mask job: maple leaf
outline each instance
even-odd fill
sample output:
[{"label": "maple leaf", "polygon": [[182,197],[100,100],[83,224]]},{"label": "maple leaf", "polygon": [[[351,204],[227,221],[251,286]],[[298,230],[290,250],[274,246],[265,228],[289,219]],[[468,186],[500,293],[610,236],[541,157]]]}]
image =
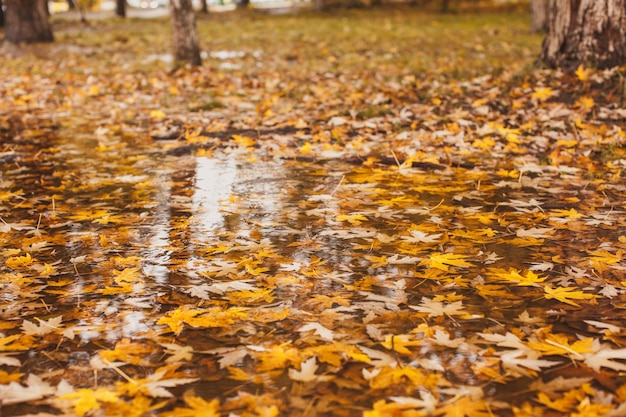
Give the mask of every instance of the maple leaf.
[{"label": "maple leaf", "polygon": [[288,374],[289,378],[295,381],[304,382],[309,382],[314,381],[320,379],[320,376],[315,374],[318,368],[315,357],[311,357],[300,364],[300,369],[299,371],[292,368],[288,369]]},{"label": "maple leaf", "polygon": [[434,301],[426,297],[422,297],[422,302],[420,306],[409,306],[409,308],[416,310],[422,313],[428,313],[428,317],[436,317],[445,315],[448,316],[469,314],[470,313],[463,309],[462,301],[458,301],[451,303],[445,304],[439,301]]},{"label": "maple leaf", "polygon": [[138,342],[133,342],[130,338],[125,338],[116,343],[115,349],[111,350],[105,349],[98,352],[100,358],[107,362],[111,363],[118,360],[131,364],[148,366],[149,362],[145,357],[154,350],[150,345]]},{"label": "maple leaf", "polygon": [[253,355],[261,361],[258,367],[258,370],[263,371],[267,371],[275,369],[282,369],[286,367],[288,363],[296,364],[300,363],[300,351],[297,349],[292,347],[281,345],[277,345],[262,351]]},{"label": "maple leaf", "polygon": [[419,230],[410,230],[409,232],[410,236],[406,237],[406,236],[401,237],[401,239],[411,243],[434,243],[439,241],[443,233],[433,234],[428,234]]},{"label": "maple leaf", "polygon": [[67,400],[71,402],[78,417],[82,417],[89,412],[100,409],[102,403],[116,403],[120,401],[119,394],[104,388],[92,389],[80,388],[73,392],[63,395],[57,399],[63,401]]},{"label": "maple leaf", "polygon": [[184,323],[188,322],[197,316],[203,313],[205,310],[197,309],[191,309],[185,305],[174,310],[170,311],[164,316],[161,317],[157,322],[158,325],[168,325],[171,331],[178,335],[183,329]]},{"label": "maple leaf", "polygon": [[371,389],[384,389],[394,385],[400,385],[405,386],[409,383],[411,386],[429,389],[433,389],[438,386],[440,379],[439,375],[435,374],[425,375],[420,369],[409,367],[386,367],[375,368],[374,371],[368,374],[364,373],[365,379],[369,381]]},{"label": "maple leaf", "polygon": [[173,396],[166,388],[189,384],[198,380],[200,378],[164,378],[170,370],[170,368],[166,366],[156,370],[152,375],[142,379],[118,383],[117,386],[119,392],[124,395],[135,396],[140,393],[152,397],[172,398]]},{"label": "maple leaf", "polygon": [[12,269],[19,269],[26,268],[32,265],[35,261],[37,260],[31,257],[30,252],[25,255],[21,256],[12,256],[8,258],[5,262],[6,266]]},{"label": "maple leaf", "polygon": [[544,282],[548,277],[541,277],[535,274],[533,271],[529,270],[526,272],[525,276],[521,275],[516,269],[512,269],[508,272],[502,272],[499,270],[492,270],[493,275],[506,281],[516,282],[520,286],[538,286],[538,284]]},{"label": "maple leaf", "polygon": [[356,213],[354,214],[344,215],[340,215],[336,216],[336,221],[340,222],[345,221],[349,222],[353,225],[360,225],[362,221],[367,221],[368,219],[365,215]]},{"label": "maple leaf", "polygon": [[448,253],[442,253],[436,252],[431,254],[429,258],[424,260],[419,263],[419,265],[429,265],[429,267],[439,269],[444,271],[448,271],[450,266],[469,267],[473,266],[473,265],[465,261],[467,257],[463,255]]},{"label": "maple leaf", "polygon": [[546,294],[545,297],[547,299],[555,299],[562,302],[578,307],[581,305],[571,300],[592,300],[596,298],[596,296],[591,294],[584,293],[583,291],[576,291],[576,289],[571,287],[561,287],[553,288],[550,286],[545,286],[544,290]]},{"label": "maple leaf", "polygon": [[192,346],[183,346],[173,343],[160,343],[166,349],[164,353],[172,355],[166,359],[166,363],[174,363],[184,361],[189,361],[193,358],[193,354],[194,350]]},{"label": "maple leaf", "polygon": [[38,400],[54,394],[56,390],[50,385],[35,374],[29,374],[27,379],[24,385],[14,381],[6,385],[0,385],[0,405],[7,405]]},{"label": "maple leaf", "polygon": [[441,406],[436,411],[434,415],[448,417],[493,417],[493,414],[483,400],[477,400],[468,396],[459,398],[448,404]]},{"label": "maple leaf", "polygon": [[527,346],[521,341],[519,337],[514,334],[508,331],[505,335],[498,334],[482,333],[476,333],[482,338],[501,347],[508,347],[523,350],[527,349]]},{"label": "maple leaf", "polygon": [[593,73],[593,70],[589,68],[585,68],[582,64],[580,65],[579,65],[575,72],[575,74],[580,81],[587,81],[592,73]]},{"label": "maple leaf", "polygon": [[409,355],[414,353],[406,347],[419,346],[423,344],[420,341],[409,335],[387,335],[384,342],[381,343],[384,348],[395,351],[401,354]]},{"label": "maple leaf", "polygon": [[140,279],[141,275],[140,268],[136,267],[137,268],[126,268],[122,270],[113,270],[114,279],[117,284],[123,285],[123,283],[131,283],[136,281]]},{"label": "maple leaf", "polygon": [[60,330],[60,326],[62,321],[62,316],[58,316],[47,320],[35,319],[39,321],[39,325],[36,324],[27,320],[24,320],[21,327],[24,334],[29,335],[35,335],[40,336]]},{"label": "maple leaf", "polygon": [[325,327],[317,322],[310,322],[297,329],[298,332],[303,332],[312,331],[323,339],[333,341],[334,337],[333,331]]},{"label": "maple leaf", "polygon": [[586,338],[578,340],[571,344],[569,344],[567,336],[560,334],[549,334],[542,342],[538,341],[529,341],[528,346],[533,349],[540,352],[544,355],[563,355],[572,354],[578,359],[583,359],[581,354],[593,351],[592,350],[593,338]]},{"label": "maple leaf", "polygon": [[207,401],[202,398],[191,395],[185,395],[183,398],[187,407],[184,408],[180,407],[175,408],[171,411],[160,414],[163,417],[221,417],[220,407],[220,403],[218,399],[214,399],[210,401]]},{"label": "maple leaf", "polygon": [[597,346],[596,344],[594,353],[588,353],[584,354],[584,363],[599,373],[602,367],[621,372],[626,371],[626,363],[615,361],[617,360],[626,361],[626,348],[618,349],[612,349],[607,346]]},{"label": "maple leaf", "polygon": [[29,349],[31,345],[29,340],[17,340],[22,339],[22,335],[18,334],[10,335],[11,336],[0,337],[0,351],[20,351],[24,350]]},{"label": "maple leaf", "polygon": [[562,362],[545,360],[535,357],[527,350],[517,349],[504,352],[499,355],[504,368],[518,375],[529,376],[533,376],[533,374],[528,372],[527,368],[534,371],[539,371],[545,367],[550,367],[561,363]]}]

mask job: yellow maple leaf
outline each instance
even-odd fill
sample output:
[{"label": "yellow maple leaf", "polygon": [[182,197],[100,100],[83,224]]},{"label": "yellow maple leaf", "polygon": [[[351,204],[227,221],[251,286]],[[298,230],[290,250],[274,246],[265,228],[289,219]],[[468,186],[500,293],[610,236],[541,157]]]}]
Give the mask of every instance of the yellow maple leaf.
[{"label": "yellow maple leaf", "polygon": [[186,306],[182,306],[174,310],[169,311],[166,315],[161,317],[157,322],[158,325],[166,325],[170,327],[171,331],[178,335],[182,331],[184,323],[190,320],[203,313],[205,310],[197,309],[191,309]]},{"label": "yellow maple leaf", "polygon": [[166,115],[164,111],[160,109],[156,109],[158,110],[152,110],[150,113],[150,118],[153,119],[162,119],[166,117]]},{"label": "yellow maple leaf", "polygon": [[550,212],[551,216],[559,218],[577,219],[583,217],[584,217],[584,215],[579,213],[573,208],[572,208],[568,210],[564,209],[557,209]]},{"label": "yellow maple leaf", "polygon": [[248,136],[240,135],[234,134],[236,135],[232,135],[232,138],[235,143],[239,146],[248,148],[249,147],[253,147],[256,143],[256,141]]},{"label": "yellow maple leaf", "polygon": [[[30,348],[30,342],[32,342],[32,338],[18,334],[8,336],[4,337],[0,337],[0,351],[18,351],[25,350]],[[22,340],[17,341],[21,338]]]},{"label": "yellow maple leaf", "polygon": [[368,219],[367,217],[361,214],[351,214],[347,215],[340,215],[336,216],[336,221],[346,221],[353,225],[360,225],[362,221],[367,221]]},{"label": "yellow maple leaf", "polygon": [[246,308],[238,307],[234,307],[223,310],[220,306],[214,308],[210,308],[206,310],[199,315],[183,318],[183,321],[193,327],[202,328],[206,328],[223,327],[231,325],[238,321],[242,321],[249,320],[249,316]]},{"label": "yellow maple leaf", "polygon": [[538,87],[536,88],[535,88],[531,96],[532,99],[538,101],[543,102],[554,96],[555,94],[554,90],[553,90],[549,87]]},{"label": "yellow maple leaf", "polygon": [[9,373],[3,370],[0,370],[0,384],[8,384],[12,382],[19,382],[24,374],[20,373],[13,373],[9,374]]},{"label": "yellow maple leaf", "polygon": [[440,376],[436,374],[424,374],[420,369],[411,367],[395,367],[386,366],[379,368],[381,370],[374,374],[369,381],[371,389],[384,389],[394,385],[418,387],[426,389],[433,389],[437,387],[440,382]]},{"label": "yellow maple leaf", "polygon": [[267,371],[275,369],[282,369],[286,368],[288,364],[295,365],[299,365],[302,359],[299,350],[288,345],[277,345],[269,349],[255,354],[254,356],[261,361],[257,369],[260,371]]},{"label": "yellow maple leaf", "polygon": [[546,337],[544,341],[528,341],[528,346],[535,350],[540,352],[544,355],[564,355],[573,354],[574,356],[582,358],[580,354],[594,351],[593,346],[594,338],[585,338],[578,340],[571,344],[570,345],[566,335],[558,334],[551,334]]},{"label": "yellow maple leaf", "polygon": [[101,403],[115,403],[119,401],[119,396],[116,392],[110,391],[104,388],[100,388],[96,390],[92,389],[85,389],[81,388],[71,393],[66,394],[60,397],[59,400],[67,400],[71,402],[78,417],[82,417],[89,412],[100,409]]},{"label": "yellow maple leaf", "polygon": [[136,342],[132,342],[128,337],[117,342],[114,349],[110,349],[102,350],[98,352],[101,358],[108,362],[121,361],[131,364],[144,366],[149,365],[150,362],[146,359],[149,354],[153,352],[154,348],[148,345]]},{"label": "yellow maple leaf", "polygon": [[12,256],[8,258],[5,262],[6,266],[12,269],[26,268],[32,265],[35,261],[28,252],[26,255],[20,256]]},{"label": "yellow maple leaf", "polygon": [[581,66],[580,64],[575,72],[575,74],[579,80],[584,82],[588,80],[593,71],[591,69],[587,68],[585,68],[581,63]]},{"label": "yellow maple leaf", "polygon": [[595,103],[594,99],[590,97],[586,96],[583,96],[578,99],[575,104],[577,108],[578,107],[584,110],[584,111],[588,111],[592,109],[594,107]]},{"label": "yellow maple leaf", "polygon": [[494,415],[484,401],[479,399],[478,400],[468,396],[466,396],[451,402],[438,409],[436,414],[439,416],[450,417],[493,417]]},{"label": "yellow maple leaf", "polygon": [[44,277],[48,277],[52,275],[55,275],[57,272],[56,268],[51,265],[47,263],[44,263],[44,267],[40,270],[39,275]]},{"label": "yellow maple leaf", "polygon": [[501,270],[494,270],[494,276],[503,280],[517,283],[517,285],[522,286],[536,286],[540,283],[545,281],[548,277],[541,277],[536,274],[532,271],[528,270],[524,276],[520,274],[517,270],[513,269],[507,272],[498,272]]},{"label": "yellow maple leaf", "polygon": [[162,417],[221,417],[219,400],[215,399],[207,401],[202,398],[191,395],[186,395],[184,398],[185,404],[188,406],[184,408],[178,407],[169,412],[161,414]]},{"label": "yellow maple leaf", "polygon": [[116,283],[121,284],[126,282],[131,283],[137,281],[141,277],[140,268],[126,268],[122,270],[113,270],[114,279]]},{"label": "yellow maple leaf", "polygon": [[228,299],[235,304],[241,305],[241,303],[248,304],[248,303],[261,302],[261,301],[269,303],[274,300],[274,296],[272,295],[273,289],[268,288],[266,289],[246,290],[236,291],[228,293]]},{"label": "yellow maple leaf", "polygon": [[442,253],[436,252],[430,255],[429,259],[422,260],[418,265],[423,265],[427,264],[429,267],[439,269],[445,271],[449,271],[449,266],[470,267],[474,265],[465,261],[467,257],[463,255],[456,254],[450,253]]},{"label": "yellow maple leaf", "polygon": [[572,300],[591,300],[595,299],[595,295],[585,293],[582,291],[576,291],[576,289],[571,287],[557,287],[553,289],[549,286],[544,287],[545,295],[545,299],[554,299],[577,307],[581,306]]},{"label": "yellow maple leaf", "polygon": [[417,417],[426,415],[424,412],[416,411],[411,403],[403,403],[391,402],[387,403],[385,399],[374,402],[372,410],[363,411],[363,417]]},{"label": "yellow maple leaf", "polygon": [[312,148],[312,146],[310,142],[305,142],[305,143],[300,149],[300,153],[305,154],[311,152]]},{"label": "yellow maple leaf", "polygon": [[398,353],[408,355],[410,355],[414,352],[410,350],[406,347],[419,346],[422,344],[421,341],[415,339],[409,335],[387,335],[384,342],[380,343],[387,349],[392,350]]}]

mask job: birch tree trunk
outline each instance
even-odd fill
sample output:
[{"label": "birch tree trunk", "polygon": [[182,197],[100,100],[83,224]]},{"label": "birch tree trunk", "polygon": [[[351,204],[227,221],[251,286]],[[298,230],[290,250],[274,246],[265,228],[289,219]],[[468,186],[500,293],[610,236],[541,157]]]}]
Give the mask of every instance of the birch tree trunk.
[{"label": "birch tree trunk", "polygon": [[53,42],[53,33],[48,19],[47,4],[46,0],[5,0],[6,9],[4,14],[5,24],[5,40],[16,43]]},{"label": "birch tree trunk", "polygon": [[185,62],[195,66],[201,65],[201,59],[197,32],[192,4],[191,0],[170,0],[169,5],[174,55],[176,62]]},{"label": "birch tree trunk", "polygon": [[530,4],[531,18],[531,27],[533,31],[538,32],[547,32],[548,28],[548,20],[549,0],[531,0]]},{"label": "birch tree trunk", "polygon": [[543,45],[541,57],[546,64],[553,67],[574,68],[581,64],[601,68],[617,66],[625,63],[626,41],[626,0],[550,0],[548,33]]}]

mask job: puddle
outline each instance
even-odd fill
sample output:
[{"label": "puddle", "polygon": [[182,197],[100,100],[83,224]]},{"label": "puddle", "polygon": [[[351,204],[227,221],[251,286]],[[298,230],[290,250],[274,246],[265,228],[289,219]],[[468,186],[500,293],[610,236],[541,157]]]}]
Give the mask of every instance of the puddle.
[{"label": "puddle", "polygon": [[[608,311],[613,297],[622,297],[624,265],[616,248],[623,242],[624,210],[618,205],[601,205],[606,197],[591,184],[569,182],[559,170],[526,170],[526,177],[509,178],[462,168],[441,170],[411,169],[402,171],[393,166],[362,166],[339,161],[323,163],[271,160],[251,162],[237,154],[214,157],[188,155],[172,156],[154,149],[111,138],[103,149],[93,138],[77,139],[62,131],[55,143],[43,144],[43,150],[17,147],[10,156],[20,162],[2,173],[2,283],[4,292],[0,307],[6,335],[22,335],[23,323],[62,318],[51,330],[32,330],[31,347],[2,356],[21,362],[11,369],[40,374],[43,365],[32,353],[43,349],[54,361],[44,366],[56,373],[49,383],[82,384],[63,372],[66,362],[87,362],[103,356],[124,363],[124,372],[136,381],[173,362],[191,378],[199,378],[195,387],[223,400],[238,392],[263,393],[286,402],[285,390],[301,389],[301,363],[316,357],[317,375],[353,380],[355,401],[370,408],[368,393],[378,369],[410,369],[470,386],[490,384],[475,366],[491,366],[476,349],[486,343],[480,334],[501,331],[527,321],[525,333],[514,337],[530,337],[547,324],[563,334],[569,326],[579,331],[587,319],[604,320],[598,311]],[[580,285],[575,301],[543,292],[544,281],[551,287]],[[105,367],[100,387],[119,379],[119,374]],[[498,371],[501,365],[498,346],[488,353]],[[489,391],[496,398],[508,388],[505,381]],[[171,359],[178,348],[191,349],[177,362]],[[280,355],[297,355],[274,367],[269,360],[279,360]],[[327,383],[322,377],[304,382],[320,387]],[[388,364],[377,369],[363,355]],[[571,361],[558,357],[549,359],[571,368]],[[567,312],[569,308],[592,300],[595,304]],[[71,353],[69,358],[58,353],[57,345]]]}]

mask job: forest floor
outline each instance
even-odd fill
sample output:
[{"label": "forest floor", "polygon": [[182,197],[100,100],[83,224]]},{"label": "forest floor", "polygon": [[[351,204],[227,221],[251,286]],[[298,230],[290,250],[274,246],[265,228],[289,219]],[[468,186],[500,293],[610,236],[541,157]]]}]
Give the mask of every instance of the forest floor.
[{"label": "forest floor", "polygon": [[626,416],[626,281],[625,88],[623,68],[599,71],[582,66],[570,72],[543,68],[537,62],[543,36],[531,32],[526,14],[507,13],[438,15],[401,8],[274,16],[251,11],[198,16],[203,66],[173,68],[167,18],[77,21],[54,17],[55,44],[1,47],[0,108],[0,415],[5,416],[470,416]]}]

